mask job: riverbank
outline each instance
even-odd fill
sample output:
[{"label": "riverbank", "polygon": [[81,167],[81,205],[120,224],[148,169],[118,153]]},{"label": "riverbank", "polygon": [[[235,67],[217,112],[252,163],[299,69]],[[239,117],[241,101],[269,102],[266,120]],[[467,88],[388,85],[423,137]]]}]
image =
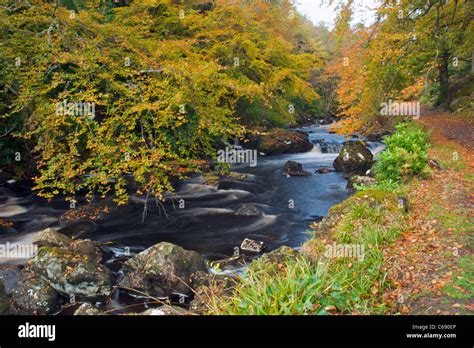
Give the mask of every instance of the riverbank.
[{"label": "riverbank", "polygon": [[[429,158],[432,167],[427,177],[416,177],[395,188],[380,186],[362,190],[342,203],[330,209],[329,215],[319,223],[313,225],[313,238],[304,244],[300,254],[269,261],[258,261],[250,266],[248,271],[229,296],[216,298],[209,307],[209,313],[217,314],[462,314],[473,313],[472,238],[472,155],[463,139],[448,139],[444,133],[451,123],[458,124],[460,116],[442,114],[434,118],[422,118],[420,124],[426,132],[431,132]],[[471,121],[466,127],[473,129]],[[441,117],[445,122],[439,123]]]}]

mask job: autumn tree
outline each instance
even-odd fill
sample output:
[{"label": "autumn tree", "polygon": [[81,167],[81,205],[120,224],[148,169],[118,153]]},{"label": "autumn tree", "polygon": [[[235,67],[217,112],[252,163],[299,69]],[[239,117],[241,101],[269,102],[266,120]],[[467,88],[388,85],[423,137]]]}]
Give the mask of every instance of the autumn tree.
[{"label": "autumn tree", "polygon": [[[127,178],[133,177],[142,191],[161,197],[163,192],[173,189],[171,180],[201,169],[203,159],[216,157],[215,145],[219,139],[243,135],[248,127],[261,126],[289,125],[317,110],[319,97],[309,81],[313,70],[320,66],[318,47],[309,33],[308,26],[288,1],[271,1],[252,4],[247,1],[218,1],[207,4],[182,1],[147,0],[115,3],[108,1],[5,1],[0,10],[2,50],[3,48],[0,105],[5,135],[0,141],[15,150],[14,139],[25,142],[35,158],[38,170],[36,188],[42,196],[66,195],[71,198],[80,190],[87,190],[91,194],[105,195],[113,191],[118,200],[124,204],[127,197]],[[93,105],[95,112],[83,114],[70,106]]]}]

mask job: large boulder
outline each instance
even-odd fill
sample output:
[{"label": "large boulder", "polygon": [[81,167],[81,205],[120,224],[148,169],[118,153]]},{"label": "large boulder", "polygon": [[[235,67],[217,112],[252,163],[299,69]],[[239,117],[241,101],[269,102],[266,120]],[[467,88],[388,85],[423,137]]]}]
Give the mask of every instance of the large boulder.
[{"label": "large boulder", "polygon": [[61,301],[61,296],[68,298],[72,296],[79,299],[100,299],[110,296],[112,291],[111,276],[109,270],[100,263],[102,256],[100,249],[90,240],[74,240],[52,229],[49,228],[38,233],[33,242],[39,247],[37,255],[28,262],[27,266],[22,269],[19,276],[18,287],[12,294],[13,303],[20,312],[35,314],[48,314],[55,310]]},{"label": "large boulder", "polygon": [[294,176],[308,176],[311,174],[303,169],[302,164],[299,163],[295,161],[287,161],[283,169],[282,168],[282,173],[287,175]]},{"label": "large boulder", "polygon": [[125,277],[119,282],[122,287],[135,289],[153,296],[163,297],[175,293],[191,295],[190,281],[192,274],[199,271],[206,272],[207,270],[206,263],[203,257],[199,254],[193,251],[189,251],[170,243],[162,242],[147,249],[125,262],[122,269]]},{"label": "large boulder", "polygon": [[60,297],[56,291],[49,285],[49,283],[37,275],[30,265],[26,265],[20,273],[19,284],[18,288],[12,293],[12,301],[17,312],[21,314],[29,314],[44,315],[52,313],[58,306],[60,302]]},{"label": "large boulder", "polygon": [[275,129],[260,135],[250,137],[249,141],[246,145],[268,155],[295,153],[305,152],[310,150],[313,148],[313,144],[309,140],[307,134],[300,132],[281,129]]},{"label": "large boulder", "polygon": [[100,264],[100,253],[95,249],[90,248],[79,254],[75,249],[78,241],[67,248],[59,247],[44,247],[40,248],[37,255],[32,261],[31,266],[36,274],[46,280],[51,287],[59,293],[65,296],[69,297],[73,295],[77,298],[86,299],[96,299],[110,296],[112,291],[111,276],[109,271],[104,265]]},{"label": "large boulder", "polygon": [[352,141],[344,144],[338,156],[333,163],[334,168],[338,171],[346,173],[346,175],[351,176],[356,174],[359,175],[364,175],[372,166],[374,162],[372,153],[370,151],[362,142],[356,141],[352,142]]}]

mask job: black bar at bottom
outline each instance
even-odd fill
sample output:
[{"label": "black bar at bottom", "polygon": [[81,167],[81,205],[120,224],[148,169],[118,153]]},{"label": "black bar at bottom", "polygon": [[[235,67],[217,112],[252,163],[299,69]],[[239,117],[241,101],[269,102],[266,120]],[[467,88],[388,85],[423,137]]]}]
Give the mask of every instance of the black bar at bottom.
[{"label": "black bar at bottom", "polygon": [[[145,346],[148,342],[162,343],[169,342],[175,345],[211,345],[216,344],[221,346],[249,344],[256,345],[281,344],[293,347],[310,342],[332,346],[374,345],[379,346],[419,346],[472,347],[474,342],[473,337],[473,317],[467,316],[307,316],[257,316],[249,317],[229,316],[180,317],[146,316],[103,316],[85,317],[63,316],[42,317],[36,316],[0,316],[0,348],[34,345],[38,347],[59,346],[129,345],[133,347]],[[25,334],[28,329],[27,336],[42,334],[49,337],[18,337]],[[42,325],[54,325],[54,342],[52,338],[52,329]]]}]

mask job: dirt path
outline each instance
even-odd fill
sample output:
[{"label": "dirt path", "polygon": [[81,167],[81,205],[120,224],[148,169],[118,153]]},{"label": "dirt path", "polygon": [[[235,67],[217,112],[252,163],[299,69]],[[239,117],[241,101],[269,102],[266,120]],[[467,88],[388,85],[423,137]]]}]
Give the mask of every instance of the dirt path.
[{"label": "dirt path", "polygon": [[410,229],[397,242],[386,250],[386,269],[394,286],[393,290],[386,294],[387,300],[397,303],[396,312],[407,314],[474,314],[474,274],[473,247],[474,167],[474,123],[465,117],[460,117],[444,113],[440,113],[422,117],[419,121],[431,134],[430,140],[433,145],[428,156],[441,164],[442,169],[433,168],[431,176],[424,180],[414,180],[407,188],[411,209]]}]

